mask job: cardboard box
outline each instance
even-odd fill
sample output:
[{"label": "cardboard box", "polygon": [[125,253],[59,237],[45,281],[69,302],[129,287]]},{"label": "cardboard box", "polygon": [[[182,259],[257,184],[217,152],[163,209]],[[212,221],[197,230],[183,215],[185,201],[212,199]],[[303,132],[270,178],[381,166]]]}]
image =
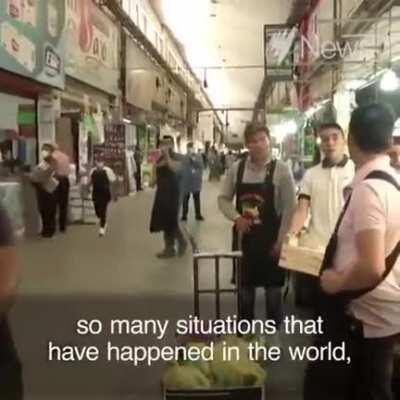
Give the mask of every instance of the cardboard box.
[{"label": "cardboard box", "polygon": [[314,276],[319,276],[320,270],[324,256],[324,252],[320,250],[316,250],[311,248],[300,246],[293,245],[289,243],[290,244],[284,244],[279,265],[283,268],[303,273]]}]

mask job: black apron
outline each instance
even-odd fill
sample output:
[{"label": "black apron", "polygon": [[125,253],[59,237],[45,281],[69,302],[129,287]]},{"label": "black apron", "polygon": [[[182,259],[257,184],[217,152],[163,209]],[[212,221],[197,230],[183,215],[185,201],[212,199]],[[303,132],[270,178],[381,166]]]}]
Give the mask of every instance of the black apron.
[{"label": "black apron", "polygon": [[[239,164],[236,187],[236,206],[237,210],[241,215],[245,215],[250,212],[256,215],[256,221],[249,233],[243,235],[242,240],[242,248],[243,254],[242,283],[244,286],[263,287],[283,287],[285,280],[285,271],[278,266],[278,259],[274,259],[270,254],[273,247],[277,241],[281,222],[274,205],[274,196],[275,190],[273,182],[273,178],[276,165],[276,160],[272,161],[267,167],[267,174],[264,182],[258,183],[243,183],[243,177],[246,163],[246,159]],[[239,237],[235,229],[234,234],[233,247],[237,249]]]},{"label": "black apron", "polygon": [[[150,232],[172,231],[178,227],[178,217],[180,204],[181,194],[180,180],[176,173],[166,166],[157,166],[157,188],[154,201],[150,226]],[[175,160],[175,156],[172,153],[171,158]]]},{"label": "black apron", "polygon": [[[324,334],[316,337],[315,344],[320,347],[330,343],[334,346],[339,346],[342,342],[346,343],[347,352],[352,360],[352,365],[331,361],[317,361],[308,364],[304,386],[304,400],[323,398],[344,400],[356,395],[358,376],[360,366],[357,362],[360,358],[364,336],[363,324],[348,312],[351,301],[356,299],[374,290],[385,280],[392,270],[400,253],[400,243],[398,243],[394,250],[387,258],[385,272],[377,284],[372,287],[353,291],[344,291],[334,295],[326,294],[318,284],[316,300],[316,317],[322,317],[324,322]],[[338,247],[338,232],[351,200],[351,194],[346,202],[327,247],[321,269],[320,274],[333,267],[334,258]],[[393,177],[382,171],[373,171],[364,179],[380,179],[392,184],[400,191],[400,187]],[[329,383],[325,378],[326,376],[332,376]]]}]

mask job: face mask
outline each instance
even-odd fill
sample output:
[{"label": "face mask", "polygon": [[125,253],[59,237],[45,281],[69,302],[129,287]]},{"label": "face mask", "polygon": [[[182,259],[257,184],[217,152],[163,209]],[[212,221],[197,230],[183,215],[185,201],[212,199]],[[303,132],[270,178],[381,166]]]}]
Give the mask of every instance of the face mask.
[{"label": "face mask", "polygon": [[97,168],[103,168],[104,166],[104,162],[97,162],[96,164]]},{"label": "face mask", "polygon": [[43,159],[47,158],[50,154],[50,152],[46,150],[42,150],[41,154]]}]

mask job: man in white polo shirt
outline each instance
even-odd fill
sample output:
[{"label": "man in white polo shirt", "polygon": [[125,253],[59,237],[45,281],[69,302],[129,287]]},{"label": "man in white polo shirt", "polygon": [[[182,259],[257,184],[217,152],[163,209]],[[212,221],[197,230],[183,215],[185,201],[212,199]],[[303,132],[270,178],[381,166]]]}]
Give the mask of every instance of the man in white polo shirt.
[{"label": "man in white polo shirt", "polygon": [[310,220],[307,234],[305,240],[307,245],[314,248],[323,247],[325,248],[333,231],[339,215],[344,203],[344,197],[343,192],[345,187],[350,184],[354,176],[354,164],[345,153],[345,137],[342,129],[337,123],[328,123],[320,126],[318,133],[321,139],[321,150],[323,154],[323,158],[322,162],[306,171],[301,186],[297,207],[291,222],[289,230],[289,235],[295,235],[299,233],[305,225],[309,216]]},{"label": "man in white polo shirt", "polygon": [[[350,184],[354,176],[354,164],[345,153],[346,142],[344,133],[340,125],[333,123],[327,123],[320,126],[318,133],[321,140],[321,148],[323,159],[319,164],[307,170],[302,182],[297,206],[290,225],[288,236],[298,235],[310,217],[307,233],[301,239],[302,245],[312,248],[325,248],[333,231],[344,202],[344,197],[343,193],[346,186]],[[316,279],[307,275],[298,273],[295,277],[295,284],[296,304],[302,306],[313,306],[317,284]]]},{"label": "man in white polo shirt", "polygon": [[304,400],[320,398],[328,399],[393,400],[391,385],[393,372],[394,346],[400,335],[400,180],[387,155],[392,143],[394,120],[391,110],[381,104],[371,104],[355,110],[352,115],[349,132],[349,146],[350,154],[356,165],[356,175],[350,186],[350,190],[344,207],[326,251],[320,282],[322,290],[318,299],[318,314],[324,318],[324,335],[319,338],[319,346],[329,343],[334,346],[345,343],[347,355],[351,357],[351,363],[322,360],[310,363],[306,373]]}]

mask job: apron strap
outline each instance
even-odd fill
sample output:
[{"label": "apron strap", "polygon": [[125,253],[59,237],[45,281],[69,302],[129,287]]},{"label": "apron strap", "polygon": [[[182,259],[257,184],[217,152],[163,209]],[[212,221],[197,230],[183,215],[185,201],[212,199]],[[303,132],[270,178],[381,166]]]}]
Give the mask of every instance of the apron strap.
[{"label": "apron strap", "polygon": [[236,204],[236,209],[239,210],[240,210],[240,205],[238,193],[238,188],[241,183],[242,183],[245,169],[247,159],[247,155],[243,160],[240,161],[237,173],[236,186],[235,190]]}]

